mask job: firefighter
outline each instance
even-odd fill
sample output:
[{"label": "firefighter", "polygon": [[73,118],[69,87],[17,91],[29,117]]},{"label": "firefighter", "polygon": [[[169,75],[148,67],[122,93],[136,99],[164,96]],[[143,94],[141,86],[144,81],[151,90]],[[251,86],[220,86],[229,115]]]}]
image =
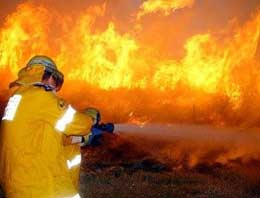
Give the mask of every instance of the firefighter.
[{"label": "firefighter", "polygon": [[13,91],[13,93],[8,102],[1,122],[0,141],[0,183],[4,190],[7,198],[63,198],[80,197],[77,190],[79,169],[78,169],[81,159],[79,147],[74,145],[65,146],[66,139],[72,140],[69,136],[77,137],[86,136],[87,138],[93,124],[93,120],[98,119],[92,115],[88,116],[75,110],[72,106],[65,103],[63,99],[57,97],[56,92],[60,90],[63,83],[63,74],[58,70],[54,61],[46,56],[34,56],[25,67],[19,71],[17,80],[9,85]]}]

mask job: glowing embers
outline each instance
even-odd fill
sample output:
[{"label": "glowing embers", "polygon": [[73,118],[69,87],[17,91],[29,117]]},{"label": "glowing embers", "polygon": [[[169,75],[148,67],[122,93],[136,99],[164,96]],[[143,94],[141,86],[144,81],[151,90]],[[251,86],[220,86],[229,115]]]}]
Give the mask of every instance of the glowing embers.
[{"label": "glowing embers", "polygon": [[81,154],[77,155],[71,160],[67,160],[67,165],[69,169],[70,169],[76,166],[80,165],[81,161],[81,155],[79,155]]},{"label": "glowing embers", "polygon": [[74,117],[75,112],[76,114],[76,110],[69,105],[68,108],[62,118],[58,120],[55,127],[57,130],[62,132],[65,131],[66,127],[66,125],[70,123],[70,121],[71,123]]},{"label": "glowing embers", "polygon": [[9,99],[9,100],[7,105],[5,109],[4,115],[2,119],[3,120],[7,120],[12,121],[14,118],[18,107],[22,98],[22,96],[20,95],[15,95],[13,96]]}]

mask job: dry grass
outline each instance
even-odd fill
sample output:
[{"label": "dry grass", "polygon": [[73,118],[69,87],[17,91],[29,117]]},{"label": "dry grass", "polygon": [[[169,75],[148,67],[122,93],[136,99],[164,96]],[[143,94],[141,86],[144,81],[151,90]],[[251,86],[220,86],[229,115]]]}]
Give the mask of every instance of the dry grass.
[{"label": "dry grass", "polygon": [[82,151],[85,158],[82,168],[81,181],[81,193],[82,197],[91,198],[173,198],[260,198],[260,163],[256,161],[243,165],[238,161],[233,162],[228,165],[215,164],[199,164],[192,168],[182,167],[172,167],[173,162],[166,163],[154,158],[150,153],[143,150],[131,143],[126,141],[121,143],[117,138],[112,141],[105,142],[110,146],[102,146],[98,148],[87,148]]},{"label": "dry grass", "polygon": [[159,197],[166,198],[224,198],[253,198],[260,197],[260,183],[249,183],[247,179],[243,176],[230,170],[221,169],[212,174],[199,173],[194,171],[184,171],[184,170],[168,172],[154,172],[139,170],[129,170],[121,168],[113,168],[95,172],[86,172],[81,175],[81,188],[82,196],[88,198],[118,198],[130,198],[134,197],[147,198],[155,198]]}]

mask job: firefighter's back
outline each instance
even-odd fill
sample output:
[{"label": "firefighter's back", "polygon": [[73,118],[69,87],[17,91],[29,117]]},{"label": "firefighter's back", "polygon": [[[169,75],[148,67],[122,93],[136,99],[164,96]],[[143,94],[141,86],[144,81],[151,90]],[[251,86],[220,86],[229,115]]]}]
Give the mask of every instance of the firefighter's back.
[{"label": "firefighter's back", "polygon": [[66,161],[63,154],[63,150],[61,134],[56,132],[54,127],[57,120],[61,113],[59,109],[56,96],[51,92],[46,91],[41,87],[29,86],[31,87],[20,87],[9,100],[2,120],[1,129],[0,172],[2,184],[8,198],[11,197],[27,198],[32,197],[59,197],[68,194],[75,194],[76,192],[73,186],[66,167]]}]

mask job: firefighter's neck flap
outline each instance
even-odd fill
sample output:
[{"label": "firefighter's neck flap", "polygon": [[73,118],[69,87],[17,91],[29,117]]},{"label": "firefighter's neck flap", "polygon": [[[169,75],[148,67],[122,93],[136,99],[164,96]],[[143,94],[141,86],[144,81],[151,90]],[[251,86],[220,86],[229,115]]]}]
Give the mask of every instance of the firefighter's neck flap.
[{"label": "firefighter's neck flap", "polygon": [[36,84],[41,83],[43,75],[45,70],[44,66],[40,65],[37,65],[37,67],[25,67],[20,70],[18,74],[18,79],[10,84],[9,87],[11,88],[15,86],[28,86]]}]

